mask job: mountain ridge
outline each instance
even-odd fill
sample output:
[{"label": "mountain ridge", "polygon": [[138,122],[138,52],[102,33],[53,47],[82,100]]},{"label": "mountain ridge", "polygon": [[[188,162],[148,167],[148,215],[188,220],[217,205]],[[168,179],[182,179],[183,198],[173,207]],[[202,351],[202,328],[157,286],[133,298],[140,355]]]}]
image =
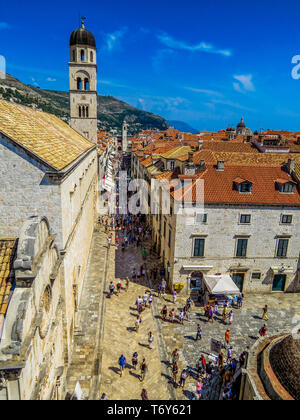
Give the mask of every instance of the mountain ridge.
[{"label": "mountain ridge", "polygon": [[[98,95],[98,126],[99,130],[109,131],[114,128],[120,135],[122,128],[123,122],[125,118],[129,125],[129,135],[133,135],[143,130],[151,129],[165,130],[170,126],[165,119],[155,114],[138,109],[112,96],[104,96]],[[43,89],[22,83],[21,81],[6,73],[6,79],[0,79],[0,96],[7,100],[11,100],[22,105],[34,107],[55,115],[67,122],[69,121],[69,109],[70,105],[69,92]]]}]

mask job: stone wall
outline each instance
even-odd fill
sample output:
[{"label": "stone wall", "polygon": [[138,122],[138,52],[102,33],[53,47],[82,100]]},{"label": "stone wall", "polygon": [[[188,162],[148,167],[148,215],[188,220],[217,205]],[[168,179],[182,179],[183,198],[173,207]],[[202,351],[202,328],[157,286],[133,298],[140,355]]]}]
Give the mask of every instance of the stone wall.
[{"label": "stone wall", "polygon": [[[287,276],[286,291],[294,291],[299,290],[299,282],[296,274],[298,262],[300,229],[300,209],[295,207],[241,206],[212,206],[206,205],[203,213],[207,213],[207,223],[187,224],[184,216],[177,216],[177,223],[175,243],[173,282],[182,282],[188,283],[187,277],[190,273],[184,271],[182,266],[212,267],[205,270],[205,274],[226,273],[240,270],[245,273],[244,292],[271,292],[273,282],[273,274],[270,270],[271,266],[280,268],[283,263]],[[277,235],[287,235],[289,242],[288,254],[287,258],[276,258],[277,240]],[[248,249],[246,258],[235,257],[237,237],[248,237]],[[205,241],[205,253],[203,258],[193,257],[193,241],[195,237],[203,237]],[[280,223],[280,214],[293,214],[293,225],[284,225]],[[239,223],[241,214],[251,214],[251,224],[247,225]],[[261,271],[261,280],[252,279],[252,271]]]},{"label": "stone wall", "polygon": [[[0,348],[0,371],[5,372],[11,365],[22,366],[19,377],[20,399],[27,400],[40,398],[45,399],[50,399],[58,376],[63,375],[64,357],[63,328],[64,311],[62,305],[62,286],[61,277],[58,269],[59,263],[59,255],[58,250],[50,234],[49,225],[47,219],[32,218],[25,223],[20,236],[15,264],[17,285],[12,297],[8,310],[3,339]],[[9,395],[9,400],[17,397]]]},{"label": "stone wall", "polygon": [[0,137],[0,177],[1,181],[0,190],[0,236],[5,237],[9,236],[18,237],[20,229],[26,219],[36,213],[47,217],[51,227],[56,234],[58,243],[62,244],[62,221],[60,216],[61,212],[60,187],[51,183],[45,176],[47,168],[40,164],[22,149],[12,145]]}]

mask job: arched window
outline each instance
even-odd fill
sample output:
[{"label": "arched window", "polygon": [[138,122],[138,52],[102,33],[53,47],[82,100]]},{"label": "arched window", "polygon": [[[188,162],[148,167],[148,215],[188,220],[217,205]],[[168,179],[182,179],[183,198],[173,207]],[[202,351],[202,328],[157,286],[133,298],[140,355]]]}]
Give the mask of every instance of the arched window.
[{"label": "arched window", "polygon": [[89,108],[90,107],[86,106],[86,118],[89,118]]},{"label": "arched window", "polygon": [[90,52],[90,61],[93,62],[93,52]]},{"label": "arched window", "polygon": [[82,117],[85,118],[85,108],[83,105],[82,110]]},{"label": "arched window", "polygon": [[81,50],[81,61],[85,61],[85,51],[83,50]]},{"label": "arched window", "polygon": [[77,90],[82,90],[82,81],[80,77],[78,77],[77,80]]},{"label": "arched window", "polygon": [[79,117],[80,119],[82,114],[81,107],[82,106],[79,106]]},{"label": "arched window", "polygon": [[84,89],[88,91],[89,89],[90,91],[90,87],[89,80],[90,79],[86,78],[84,80]]},{"label": "arched window", "polygon": [[76,61],[76,51],[74,48],[73,53],[73,61]]}]

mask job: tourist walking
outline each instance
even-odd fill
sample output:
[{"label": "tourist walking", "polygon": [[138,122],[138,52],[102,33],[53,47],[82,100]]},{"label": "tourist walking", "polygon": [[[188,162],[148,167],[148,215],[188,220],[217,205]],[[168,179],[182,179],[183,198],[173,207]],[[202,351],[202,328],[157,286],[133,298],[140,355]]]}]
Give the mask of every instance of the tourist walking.
[{"label": "tourist walking", "polygon": [[263,308],[263,311],[262,320],[266,320],[267,322],[269,320],[268,315],[268,305],[264,305],[266,306]]},{"label": "tourist walking", "polygon": [[166,305],[163,306],[165,307],[163,307],[161,312],[162,318],[165,322],[166,321],[168,310]]},{"label": "tourist walking", "polygon": [[130,281],[128,277],[127,277],[125,281],[126,288],[126,292],[128,292],[129,286]]},{"label": "tourist walking", "polygon": [[179,318],[180,324],[182,324],[183,326],[184,320],[184,312],[181,310],[179,313]]},{"label": "tourist walking", "polygon": [[179,353],[177,348],[172,352],[171,356],[172,364],[176,363],[174,362],[178,363],[179,359]]},{"label": "tourist walking", "polygon": [[228,308],[226,304],[225,303],[223,310],[222,317],[223,322],[226,326],[227,323],[226,321],[228,314]]},{"label": "tourist walking", "polygon": [[150,350],[153,348],[151,347],[154,340],[154,337],[152,332],[150,331],[148,335],[148,347]]},{"label": "tourist walking", "polygon": [[124,368],[125,370],[126,363],[126,359],[124,355],[122,354],[119,359],[120,376],[121,378],[122,376]]},{"label": "tourist walking", "polygon": [[229,325],[232,325],[234,317],[233,311],[232,309],[229,313],[228,317]]},{"label": "tourist walking", "polygon": [[196,394],[197,394],[199,399],[203,398],[202,397],[202,382],[199,378],[196,385]]},{"label": "tourist walking", "polygon": [[134,352],[132,358],[132,364],[134,369],[136,370],[136,369],[138,362],[138,353],[136,352]]},{"label": "tourist walking", "polygon": [[144,381],[146,373],[147,373],[148,367],[147,363],[146,362],[145,357],[142,362],[140,367],[141,371],[140,380],[143,381]]},{"label": "tourist walking", "polygon": [[178,370],[178,366],[176,361],[174,361],[174,363],[172,365],[172,369],[173,381],[173,385],[176,386],[177,384],[177,378]]},{"label": "tourist walking", "polygon": [[142,389],[142,391],[141,396],[142,400],[149,400],[149,399],[146,389]]},{"label": "tourist walking", "polygon": [[202,328],[200,324],[198,324],[197,327],[196,342],[198,339],[202,340]]},{"label": "tourist walking", "polygon": [[261,337],[265,337],[267,332],[267,328],[266,324],[264,324],[259,331],[259,333]]},{"label": "tourist walking", "polygon": [[148,295],[146,291],[143,296],[143,306],[146,308],[148,300]]},{"label": "tourist walking", "polygon": [[142,321],[140,315],[138,315],[136,320],[135,323],[135,327],[137,333],[139,331],[139,327],[140,327]]},{"label": "tourist walking", "polygon": [[173,290],[173,304],[177,303],[176,302],[177,297],[177,293],[176,290]]},{"label": "tourist walking", "polygon": [[225,345],[228,346],[230,341],[230,329],[227,329],[225,333]]},{"label": "tourist walking", "polygon": [[173,308],[170,313],[169,316],[171,322],[174,323],[176,316],[175,309]]},{"label": "tourist walking", "polygon": [[122,287],[121,281],[119,280],[117,284],[117,297],[119,295]]},{"label": "tourist walking", "polygon": [[109,286],[109,290],[110,296],[112,296],[114,292],[115,286],[113,282],[111,281]]},{"label": "tourist walking", "polygon": [[180,382],[179,384],[180,388],[184,389],[184,385],[185,387],[186,380],[188,377],[189,376],[186,370],[183,370],[180,377]]},{"label": "tourist walking", "polygon": [[151,311],[153,301],[153,297],[151,294],[148,299],[149,308]]}]

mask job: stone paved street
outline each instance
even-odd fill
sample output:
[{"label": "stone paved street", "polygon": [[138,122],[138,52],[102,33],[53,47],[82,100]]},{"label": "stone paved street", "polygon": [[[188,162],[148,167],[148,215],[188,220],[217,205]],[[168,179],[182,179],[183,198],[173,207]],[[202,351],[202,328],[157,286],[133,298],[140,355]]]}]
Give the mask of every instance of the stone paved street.
[{"label": "stone paved street", "polygon": [[[74,339],[74,354],[68,377],[68,391],[72,392],[78,380],[88,399],[98,399],[104,391],[110,400],[125,400],[140,399],[141,389],[146,387],[150,400],[182,400],[190,398],[196,387],[196,379],[189,377],[184,391],[173,385],[169,364],[172,351],[177,347],[180,353],[179,370],[189,367],[192,373],[200,354],[209,355],[211,337],[224,342],[224,336],[227,326],[223,324],[221,317],[217,317],[214,324],[206,324],[202,308],[197,306],[192,308],[191,319],[182,325],[177,322],[173,324],[161,321],[160,312],[163,305],[167,304],[169,310],[175,307],[177,313],[184,306],[185,298],[179,296],[174,306],[170,294],[159,299],[156,294],[157,284],[152,285],[149,276],[137,283],[130,281],[129,291],[122,290],[120,296],[115,295],[110,299],[106,298],[109,283],[112,279],[116,283],[120,278],[124,286],[124,279],[131,276],[133,268],[139,269],[144,263],[140,248],[130,247],[123,252],[114,245],[107,251],[107,236],[100,227],[100,232],[95,231],[86,281],[79,308],[76,333]],[[300,316],[300,294],[273,294],[271,295],[247,295],[242,309],[234,309],[234,323],[230,326],[234,356],[238,357],[241,352],[251,347],[258,337],[258,332],[263,323],[261,319],[263,305],[268,304],[269,308],[268,335],[291,331],[296,315]],[[137,334],[133,328],[137,312],[135,302],[138,296],[142,296],[146,290],[154,294],[154,303],[151,311],[148,307],[142,314],[142,324]],[[136,350],[139,355],[139,363],[144,356],[150,368],[143,383],[139,379],[140,370],[134,371],[131,366],[131,357]],[[215,379],[203,389],[204,400],[217,398]],[[122,352],[126,357],[128,365],[121,379],[118,368],[118,360]],[[203,340],[195,341],[198,322],[203,326]],[[148,347],[147,335],[150,330],[154,333],[154,343],[152,351]],[[147,272],[158,259],[148,256],[146,262]]]},{"label": "stone paved street", "polygon": [[[269,336],[284,332],[290,332],[294,325],[292,322],[295,316],[300,314],[300,298],[299,294],[275,294],[262,296],[254,295],[250,295],[246,297],[246,302],[241,310],[234,310],[234,321],[232,325],[228,326],[231,330],[231,344],[234,352],[233,356],[238,357],[242,352],[252,346],[259,337],[258,331],[265,321],[261,321],[262,309],[265,304],[269,304],[269,320],[267,323]],[[202,353],[207,358],[210,352],[210,339],[214,338],[224,343],[224,337],[227,326],[223,324],[221,317],[218,317],[214,324],[206,324],[203,314],[203,309],[198,307],[193,307],[191,318],[190,322],[185,321],[183,326],[178,323],[173,325],[169,322],[160,321],[160,325],[165,345],[169,354],[177,347],[180,352],[180,370],[189,366],[195,368],[196,363]],[[196,381],[190,377],[187,381],[186,387],[186,391],[191,391],[183,393],[182,390],[176,389],[176,399],[190,398],[190,392],[195,392],[196,385]],[[203,327],[203,340],[195,340],[198,322]],[[167,305],[170,311],[174,306],[171,301],[171,296],[167,296]],[[178,309],[183,306],[184,299],[179,299],[174,307]],[[162,299],[158,304],[158,313],[166,302]]]},{"label": "stone paved street", "polygon": [[[136,299],[144,294],[146,290],[149,291],[146,281],[139,280],[139,284],[131,282],[128,291],[123,290],[119,296],[114,296],[110,299],[106,299],[106,309],[103,340],[103,350],[100,395],[105,392],[109,399],[123,400],[141,399],[140,395],[143,388],[146,388],[150,399],[170,399],[167,383],[161,378],[165,368],[161,365],[155,322],[152,311],[148,308],[142,313],[142,324],[137,334],[133,328],[137,313],[135,305]],[[116,281],[121,280],[131,275],[132,268],[139,269],[143,262],[140,248],[131,247],[124,252],[117,250],[115,255],[116,275]],[[143,383],[139,378],[140,371],[139,366],[136,372],[131,366],[131,356],[136,351],[139,355],[139,364],[145,357],[149,370]],[[129,365],[121,378],[119,374],[118,361],[122,352],[125,356]],[[148,331],[154,332],[154,342],[152,350],[148,349]]]}]

